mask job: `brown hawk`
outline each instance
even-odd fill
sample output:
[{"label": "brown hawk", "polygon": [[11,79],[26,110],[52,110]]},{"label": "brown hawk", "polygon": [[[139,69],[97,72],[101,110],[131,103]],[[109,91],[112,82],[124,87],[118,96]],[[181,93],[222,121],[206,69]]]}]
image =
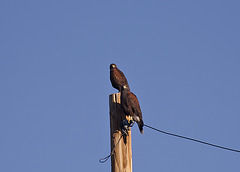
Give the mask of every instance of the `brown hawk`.
[{"label": "brown hawk", "polygon": [[121,105],[123,110],[126,116],[127,115],[132,116],[133,120],[137,122],[139,129],[142,135],[144,133],[143,130],[143,125],[144,125],[142,117],[142,113],[140,107],[139,102],[135,94],[131,92],[128,86],[127,85],[123,85],[121,89]]},{"label": "brown hawk", "polygon": [[127,85],[129,88],[128,82],[125,76],[122,71],[121,71],[117,68],[116,64],[111,64],[110,67],[110,79],[113,87],[120,91],[121,91],[121,87],[124,85]]}]

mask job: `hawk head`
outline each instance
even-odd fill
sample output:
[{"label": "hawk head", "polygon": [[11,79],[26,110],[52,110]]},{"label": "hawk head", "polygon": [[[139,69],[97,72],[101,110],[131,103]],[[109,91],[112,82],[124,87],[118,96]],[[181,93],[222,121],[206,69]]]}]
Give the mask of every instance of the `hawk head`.
[{"label": "hawk head", "polygon": [[117,65],[112,63],[110,66],[110,70],[113,68],[117,68]]}]

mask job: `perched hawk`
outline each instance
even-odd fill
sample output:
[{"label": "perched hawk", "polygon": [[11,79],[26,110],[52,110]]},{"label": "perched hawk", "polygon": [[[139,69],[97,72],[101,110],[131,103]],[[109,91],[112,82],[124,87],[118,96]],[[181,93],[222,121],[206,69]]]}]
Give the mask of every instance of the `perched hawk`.
[{"label": "perched hawk", "polygon": [[127,85],[123,85],[121,91],[121,103],[123,110],[126,115],[129,115],[133,117],[133,120],[137,122],[139,129],[142,135],[144,133],[143,130],[143,125],[144,125],[142,117],[142,113],[140,107],[139,102],[135,94],[132,93]]},{"label": "perched hawk", "polygon": [[129,88],[128,82],[124,74],[117,68],[116,64],[111,64],[110,67],[110,79],[113,87],[120,91],[121,91],[121,88],[123,85],[127,85]]}]

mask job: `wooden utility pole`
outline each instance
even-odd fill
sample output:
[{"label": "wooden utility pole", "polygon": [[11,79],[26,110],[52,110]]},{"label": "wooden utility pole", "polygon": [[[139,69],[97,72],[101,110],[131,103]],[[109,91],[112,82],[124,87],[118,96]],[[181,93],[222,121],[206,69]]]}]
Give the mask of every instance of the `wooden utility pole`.
[{"label": "wooden utility pole", "polygon": [[[123,112],[121,106],[121,93],[115,93],[117,94],[112,94],[109,96],[110,116],[110,120],[111,140],[111,149],[112,151],[115,147],[115,151],[114,153],[111,157],[111,166],[112,172],[132,172],[132,155],[131,136],[131,129],[129,129],[128,134],[127,136],[121,137],[122,136],[121,129],[121,121],[122,121],[127,118],[126,117]],[[119,141],[120,137],[122,139]]]}]

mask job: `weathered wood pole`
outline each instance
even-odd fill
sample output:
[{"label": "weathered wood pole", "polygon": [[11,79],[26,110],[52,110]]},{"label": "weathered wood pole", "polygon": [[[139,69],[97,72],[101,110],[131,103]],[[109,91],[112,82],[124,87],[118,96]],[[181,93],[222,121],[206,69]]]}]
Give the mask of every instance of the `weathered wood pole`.
[{"label": "weathered wood pole", "polygon": [[[132,156],[131,135],[131,128],[128,132],[128,136],[120,138],[122,135],[121,130],[121,126],[120,124],[122,120],[126,119],[121,107],[121,93],[115,93],[117,94],[112,94],[109,96],[110,116],[110,120],[111,140],[111,149],[112,151],[119,140],[121,138],[121,139],[115,149],[115,153],[111,156],[111,166],[112,172],[132,172]],[[123,141],[125,140],[126,142]]]}]

